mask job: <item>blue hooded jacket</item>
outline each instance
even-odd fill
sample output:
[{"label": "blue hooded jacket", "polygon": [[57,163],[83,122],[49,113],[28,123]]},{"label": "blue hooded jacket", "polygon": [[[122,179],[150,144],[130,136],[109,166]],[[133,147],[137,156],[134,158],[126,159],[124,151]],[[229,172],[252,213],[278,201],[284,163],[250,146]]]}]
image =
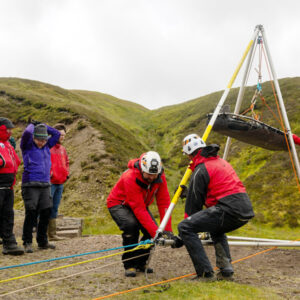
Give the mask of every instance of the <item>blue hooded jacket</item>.
[{"label": "blue hooded jacket", "polygon": [[60,135],[59,131],[47,125],[47,133],[51,136],[44,147],[38,148],[33,139],[34,124],[29,124],[23,133],[20,146],[22,153],[24,164],[24,170],[22,178],[22,185],[34,185],[40,183],[45,183],[50,185],[50,178],[51,158],[50,149],[59,142]]}]

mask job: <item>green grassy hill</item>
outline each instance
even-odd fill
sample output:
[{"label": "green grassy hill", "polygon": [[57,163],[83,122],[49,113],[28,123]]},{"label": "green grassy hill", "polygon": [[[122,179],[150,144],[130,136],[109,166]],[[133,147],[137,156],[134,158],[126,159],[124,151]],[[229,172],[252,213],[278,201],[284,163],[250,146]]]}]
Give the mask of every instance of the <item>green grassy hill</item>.
[{"label": "green grassy hill", "polygon": [[[170,191],[173,192],[189,161],[181,153],[181,142],[184,136],[194,132],[202,135],[206,126],[206,115],[213,111],[222,94],[221,91],[176,105],[165,107],[152,111],[134,103],[96,92],[63,89],[59,87],[40,82],[15,78],[0,78],[0,95],[1,115],[10,118],[17,126],[13,135],[19,139],[30,117],[37,120],[53,125],[58,122],[63,122],[69,127],[65,145],[70,156],[71,168],[71,176],[65,187],[64,199],[60,211],[67,215],[84,216],[89,220],[96,220],[91,226],[110,225],[105,206],[105,199],[115,181],[126,168],[127,161],[150,149],[156,150],[161,154],[168,178]],[[299,225],[298,215],[299,207],[299,194],[289,160],[288,153],[269,151],[233,140],[229,160],[233,165],[246,186],[254,205],[256,213],[256,221],[280,226],[284,225],[295,226]],[[279,81],[293,132],[300,135],[300,78],[287,78]],[[271,113],[257,101],[256,112],[263,112],[263,121],[279,128]],[[272,109],[276,110],[270,83],[266,81],[263,85],[263,95]],[[226,138],[213,132],[209,137],[208,143],[220,143],[222,153]],[[246,91],[242,111],[248,108],[255,88],[250,86]],[[233,88],[226,103],[231,105],[232,111],[239,90]],[[22,207],[19,180],[16,189],[16,207]],[[183,214],[182,209],[183,203],[179,203],[181,208],[177,218]],[[18,175],[20,179],[22,169]]]}]

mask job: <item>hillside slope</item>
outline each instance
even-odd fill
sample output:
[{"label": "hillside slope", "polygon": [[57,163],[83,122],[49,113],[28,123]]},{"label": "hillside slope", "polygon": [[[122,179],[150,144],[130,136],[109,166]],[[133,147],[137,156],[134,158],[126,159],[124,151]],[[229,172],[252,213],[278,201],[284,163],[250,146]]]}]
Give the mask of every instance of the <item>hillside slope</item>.
[{"label": "hillside slope", "polygon": [[[127,161],[145,151],[151,149],[158,151],[162,156],[169,182],[170,191],[173,191],[184,171],[188,161],[181,153],[181,141],[185,135],[195,132],[201,135],[206,128],[206,115],[213,111],[222,94],[221,91],[176,105],[165,107],[151,111],[137,104],[119,99],[102,93],[74,90],[67,90],[46,83],[16,78],[0,78],[0,95],[1,115],[12,119],[18,125],[14,132],[15,137],[19,138],[28,121],[29,117],[53,125],[58,122],[63,122],[69,127],[65,145],[70,156],[71,168],[71,176],[65,187],[64,200],[60,210],[65,214],[80,216],[98,216],[101,224],[106,222],[105,198],[113,184],[126,167]],[[229,159],[245,184],[254,204],[257,221],[279,225],[289,224],[291,226],[298,226],[299,194],[289,160],[288,153],[269,151],[233,140]],[[287,111],[293,131],[300,136],[300,78],[288,78],[280,80],[281,88]],[[263,112],[263,121],[279,128],[271,113],[257,100],[256,112]],[[270,83],[266,81],[263,85],[263,95],[272,109],[276,112],[276,106],[272,94]],[[221,144],[221,155],[226,138],[212,131],[207,143],[214,142]],[[246,91],[242,111],[248,108],[255,88],[250,86]],[[226,102],[232,109],[239,90],[233,88]],[[17,207],[21,207],[20,180],[15,190]],[[20,171],[18,177],[22,176]]]}]

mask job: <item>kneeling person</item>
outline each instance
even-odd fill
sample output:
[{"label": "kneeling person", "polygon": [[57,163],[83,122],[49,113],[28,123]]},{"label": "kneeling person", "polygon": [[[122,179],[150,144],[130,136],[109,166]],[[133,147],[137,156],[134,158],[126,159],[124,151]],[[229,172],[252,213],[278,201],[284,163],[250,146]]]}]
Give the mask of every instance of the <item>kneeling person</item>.
[{"label": "kneeling person", "polygon": [[[149,151],[137,159],[130,160],[128,164],[128,169],[122,175],[111,191],[107,199],[107,206],[112,217],[122,232],[123,246],[135,244],[139,243],[139,232],[143,232],[142,241],[155,237],[158,227],[148,207],[153,202],[155,197],[159,211],[161,222],[170,203],[170,198],[167,186],[166,178],[161,164],[161,160],[159,154],[153,151]],[[150,249],[124,253],[122,257],[125,270],[125,276],[132,277],[136,277],[136,271],[145,271],[146,263],[149,257]],[[166,225],[166,232],[172,232],[171,223],[171,218]],[[151,273],[154,271],[150,268],[146,272]],[[125,251],[134,248],[132,247],[126,247]]]},{"label": "kneeling person", "polygon": [[[186,137],[183,142],[183,152],[188,155],[193,164],[189,165],[193,172],[187,194],[185,210],[187,218],[178,225],[179,234],[185,245],[194,265],[198,278],[214,278],[214,272],[202,245],[201,241],[198,237],[198,232],[209,232],[213,241],[216,255],[216,264],[220,271],[218,275],[220,279],[230,278],[233,274],[233,269],[231,263],[231,257],[229,247],[225,233],[232,231],[246,224],[254,215],[251,203],[245,188],[232,167],[228,162],[220,158],[217,154],[219,147],[218,145],[211,145],[207,146],[201,138],[195,134],[191,134]],[[207,209],[201,210],[205,205]]]}]

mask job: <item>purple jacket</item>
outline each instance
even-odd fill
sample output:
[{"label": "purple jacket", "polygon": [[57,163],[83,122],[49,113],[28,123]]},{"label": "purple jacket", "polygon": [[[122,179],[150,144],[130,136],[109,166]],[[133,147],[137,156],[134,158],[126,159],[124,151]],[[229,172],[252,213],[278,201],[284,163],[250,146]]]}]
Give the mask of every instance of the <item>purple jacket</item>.
[{"label": "purple jacket", "polygon": [[57,144],[60,137],[60,132],[57,130],[47,125],[47,133],[51,136],[44,147],[40,149],[37,147],[33,140],[33,136],[34,124],[29,124],[23,133],[20,146],[22,153],[24,164],[24,170],[22,180],[22,184],[30,183],[30,185],[36,183],[50,183],[50,177],[51,161],[50,148]]}]

